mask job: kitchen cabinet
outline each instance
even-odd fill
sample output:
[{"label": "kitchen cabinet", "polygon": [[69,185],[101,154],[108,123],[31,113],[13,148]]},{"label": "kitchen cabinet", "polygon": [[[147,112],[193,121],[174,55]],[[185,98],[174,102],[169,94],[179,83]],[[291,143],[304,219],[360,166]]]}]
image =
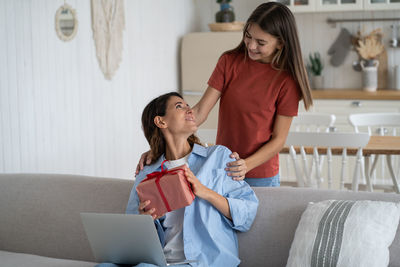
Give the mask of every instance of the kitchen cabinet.
[{"label": "kitchen cabinet", "polygon": [[365,10],[386,10],[399,9],[400,7],[400,0],[365,0],[364,7]]},{"label": "kitchen cabinet", "polygon": [[374,10],[385,10],[400,9],[400,0],[274,0],[286,5],[295,13],[308,12],[321,12],[344,11],[351,11]]},{"label": "kitchen cabinet", "polygon": [[291,10],[293,12],[311,12],[315,11],[316,5],[316,1],[319,1],[317,0],[277,0],[274,2],[278,2],[288,6]]},{"label": "kitchen cabinet", "polygon": [[[400,112],[400,100],[359,100],[355,99],[349,100],[323,99],[314,99],[314,104],[309,112],[325,113],[334,114],[336,117],[335,126],[337,131],[344,132],[353,132],[354,130],[350,123],[348,121],[348,115],[352,113],[366,113],[389,112]],[[303,106],[301,104],[299,107],[299,112],[306,112]]]},{"label": "kitchen cabinet", "polygon": [[[325,90],[313,90],[312,93],[314,103],[309,112],[317,112],[333,114],[336,116],[336,120],[335,125],[338,131],[353,131],[353,129],[348,121],[348,115],[352,113],[366,113],[389,112],[400,112],[400,90],[379,90],[375,92],[366,92],[362,90],[350,89],[327,89]],[[299,108],[299,112],[306,112],[301,102]]]},{"label": "kitchen cabinet", "polygon": [[[190,106],[194,106],[200,99],[207,87],[207,83],[216,65],[218,60],[222,53],[235,47],[239,44],[242,38],[243,34],[242,32],[197,32],[193,33],[189,33],[183,37],[181,47],[181,71],[180,75],[181,79],[182,93],[185,99]],[[206,121],[201,126],[202,129],[217,129],[217,122],[219,105],[217,104],[211,111]]]},{"label": "kitchen cabinet", "polygon": [[363,8],[363,0],[317,0],[316,3],[316,11],[343,11],[358,10],[362,10]]}]

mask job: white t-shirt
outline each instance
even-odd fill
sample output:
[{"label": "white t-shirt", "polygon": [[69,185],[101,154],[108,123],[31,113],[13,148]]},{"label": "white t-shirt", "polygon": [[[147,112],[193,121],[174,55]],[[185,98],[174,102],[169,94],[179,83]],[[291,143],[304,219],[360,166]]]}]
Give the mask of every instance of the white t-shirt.
[{"label": "white t-shirt", "polygon": [[[185,259],[184,251],[183,236],[183,227],[184,215],[185,208],[180,209],[176,210],[166,213],[165,218],[162,225],[166,228],[165,233],[165,242],[164,253],[167,260],[181,260]],[[163,164],[169,169],[174,168],[183,165],[188,162],[188,158],[190,154],[189,154],[184,157],[177,160],[167,161]]]}]

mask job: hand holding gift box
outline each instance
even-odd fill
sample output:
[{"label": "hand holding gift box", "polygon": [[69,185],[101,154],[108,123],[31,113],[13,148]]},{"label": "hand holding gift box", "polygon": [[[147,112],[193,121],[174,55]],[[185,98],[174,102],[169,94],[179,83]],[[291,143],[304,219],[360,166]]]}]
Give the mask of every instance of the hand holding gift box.
[{"label": "hand holding gift box", "polygon": [[163,165],[166,160],[164,160],[161,165],[161,172],[155,172],[148,174],[144,180],[140,182],[136,188],[140,201],[145,201],[150,200],[150,204],[146,206],[146,211],[155,208],[155,213],[157,217],[163,215],[167,212],[182,208],[191,204],[195,197],[185,175],[184,166],[177,167],[170,170],[166,170]]}]

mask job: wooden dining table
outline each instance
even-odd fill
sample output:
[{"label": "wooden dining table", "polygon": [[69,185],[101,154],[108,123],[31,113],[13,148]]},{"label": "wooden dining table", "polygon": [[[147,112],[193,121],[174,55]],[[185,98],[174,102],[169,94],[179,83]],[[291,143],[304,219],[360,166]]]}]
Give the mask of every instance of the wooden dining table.
[{"label": "wooden dining table", "polygon": [[[363,148],[363,155],[365,159],[365,175],[367,183],[367,190],[373,192],[372,184],[370,182],[371,171],[370,164],[370,155],[385,155],[387,164],[392,180],[395,192],[400,194],[400,189],[398,181],[395,173],[393,168],[392,159],[392,155],[400,155],[400,136],[371,136],[369,141],[367,145]],[[343,149],[341,148],[331,148],[332,155],[342,155]],[[358,148],[347,148],[347,155],[356,155]],[[313,154],[313,147],[304,147],[306,154]],[[327,148],[318,148],[319,154],[327,154]],[[280,153],[289,153],[289,147],[284,147]],[[300,148],[295,148],[296,152],[299,152]]]},{"label": "wooden dining table", "polygon": [[[365,148],[363,148],[363,156],[369,156],[378,154],[381,155],[400,155],[400,136],[371,136],[369,141]],[[332,154],[335,155],[341,155],[344,149],[340,148],[331,148]],[[347,148],[347,155],[356,155],[358,148]],[[317,149],[320,154],[326,154],[327,148],[322,147]],[[306,154],[313,154],[313,148],[311,147],[305,147]],[[289,147],[284,147],[279,153],[289,153]],[[299,152],[299,148],[295,148],[296,152]]]},{"label": "wooden dining table", "polygon": [[393,167],[392,160],[392,155],[400,155],[400,136],[371,136],[370,140],[366,147],[363,150],[363,154],[365,158],[365,173],[367,184],[367,189],[372,192],[373,188],[370,180],[371,173],[372,171],[370,167],[370,155],[385,155],[387,164],[392,181],[393,182],[394,190],[396,193],[400,194],[400,189],[396,174]]}]

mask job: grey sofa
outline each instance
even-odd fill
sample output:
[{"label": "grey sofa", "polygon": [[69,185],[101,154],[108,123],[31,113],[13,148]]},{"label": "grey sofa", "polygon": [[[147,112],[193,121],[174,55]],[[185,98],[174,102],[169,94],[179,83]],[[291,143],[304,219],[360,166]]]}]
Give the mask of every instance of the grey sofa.
[{"label": "grey sofa", "polygon": [[[78,267],[94,266],[94,260],[82,226],[79,213],[85,212],[123,213],[133,184],[131,180],[126,180],[81,176],[49,174],[0,174],[0,267],[22,266],[39,267]],[[256,193],[260,200],[260,207],[254,224],[250,232],[238,234],[241,263],[241,267],[252,266],[263,266],[280,267],[286,265],[290,247],[300,217],[308,202],[329,199],[363,199],[393,201],[400,201],[400,195],[377,193],[358,193],[281,187],[283,188],[255,188]],[[400,230],[398,229],[395,240],[390,248],[390,266],[400,266]]]}]

